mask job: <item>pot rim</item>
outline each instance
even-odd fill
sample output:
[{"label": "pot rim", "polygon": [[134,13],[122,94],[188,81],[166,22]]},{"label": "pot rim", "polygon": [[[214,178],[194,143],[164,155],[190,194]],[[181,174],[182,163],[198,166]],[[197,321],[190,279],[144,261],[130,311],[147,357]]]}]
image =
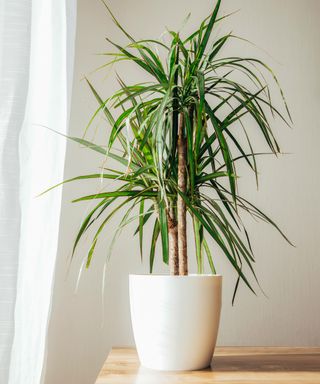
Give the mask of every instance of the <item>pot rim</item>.
[{"label": "pot rim", "polygon": [[158,274],[149,274],[151,273],[140,274],[130,273],[129,276],[132,277],[144,277],[163,278],[200,278],[204,277],[208,278],[209,277],[218,278],[222,278],[222,275],[220,274],[196,274],[196,273],[185,275],[178,275]]}]

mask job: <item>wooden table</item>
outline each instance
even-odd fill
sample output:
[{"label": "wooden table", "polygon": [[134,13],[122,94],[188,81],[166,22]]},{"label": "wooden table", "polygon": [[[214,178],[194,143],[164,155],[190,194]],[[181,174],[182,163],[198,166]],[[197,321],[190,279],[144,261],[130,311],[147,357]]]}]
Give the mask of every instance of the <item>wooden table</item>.
[{"label": "wooden table", "polygon": [[181,372],[160,372],[147,369],[140,366],[136,351],[129,348],[113,348],[97,379],[96,384],[174,384],[178,383],[185,384],[191,383],[198,384],[204,383],[221,384],[247,384],[269,384],[273,383],[286,384],[320,384],[320,348],[293,348],[279,347],[275,348],[265,347],[218,347],[212,362],[212,367],[201,371]]}]

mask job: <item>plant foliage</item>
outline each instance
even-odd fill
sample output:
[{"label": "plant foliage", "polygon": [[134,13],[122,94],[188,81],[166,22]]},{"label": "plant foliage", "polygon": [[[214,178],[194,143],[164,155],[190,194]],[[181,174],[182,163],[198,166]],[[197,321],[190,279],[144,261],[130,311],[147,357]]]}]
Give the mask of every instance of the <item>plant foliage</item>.
[{"label": "plant foliage", "polygon": [[[92,84],[86,80],[99,105],[90,123],[99,113],[103,113],[110,129],[107,142],[100,146],[83,138],[69,137],[74,141],[117,162],[118,167],[93,174],[76,177],[65,182],[89,179],[103,179],[117,180],[112,190],[107,189],[94,194],[77,198],[75,202],[93,200],[97,203],[84,220],[74,243],[74,251],[82,236],[93,223],[97,226],[87,258],[87,266],[89,266],[97,243],[112,217],[119,211],[125,213],[119,225],[119,230],[137,217],[137,227],[135,234],[139,236],[141,256],[145,224],[151,224],[153,228],[150,250],[150,272],[152,272],[157,242],[162,242],[163,261],[168,264],[168,225],[166,211],[176,209],[177,195],[182,196],[193,224],[198,273],[203,273],[206,258],[212,272],[216,273],[208,239],[211,238],[227,258],[236,272],[237,278],[235,293],[241,280],[254,292],[248,273],[256,279],[253,264],[255,260],[247,232],[241,220],[241,212],[247,212],[255,218],[271,224],[285,237],[278,227],[269,217],[239,194],[237,186],[237,163],[244,162],[252,170],[258,182],[257,156],[264,154],[258,153],[246,128],[249,124],[256,129],[264,140],[271,154],[277,155],[281,150],[269,122],[276,116],[287,123],[290,117],[278,80],[270,68],[258,59],[250,57],[222,57],[224,46],[237,37],[230,33],[212,41],[212,32],[217,24],[226,16],[218,17],[221,0],[217,0],[211,15],[203,21],[195,32],[188,36],[168,30],[169,42],[161,40],[136,40],[125,31],[105,3],[104,4],[115,23],[128,39],[128,45],[122,46],[108,39],[116,51],[104,54],[111,58],[104,67],[123,61],[131,62],[147,74],[149,82],[127,85],[118,75],[119,89],[106,99],[100,96]],[[177,188],[177,141],[178,117],[182,114],[184,118],[187,147],[187,188],[184,194]],[[273,104],[266,78],[267,74],[277,87],[283,100],[285,113],[281,113]]]}]

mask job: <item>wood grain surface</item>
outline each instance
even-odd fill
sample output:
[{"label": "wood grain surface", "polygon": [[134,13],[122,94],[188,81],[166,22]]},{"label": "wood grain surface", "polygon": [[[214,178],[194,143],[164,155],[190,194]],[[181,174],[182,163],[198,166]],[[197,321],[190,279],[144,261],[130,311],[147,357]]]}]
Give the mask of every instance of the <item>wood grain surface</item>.
[{"label": "wood grain surface", "polygon": [[265,384],[277,383],[282,384],[320,384],[320,348],[254,347],[217,347],[216,351],[210,368],[201,371],[181,372],[160,372],[141,367],[135,350],[130,348],[114,348],[110,353],[97,379],[96,384],[164,384],[187,383],[242,384],[248,383]]}]

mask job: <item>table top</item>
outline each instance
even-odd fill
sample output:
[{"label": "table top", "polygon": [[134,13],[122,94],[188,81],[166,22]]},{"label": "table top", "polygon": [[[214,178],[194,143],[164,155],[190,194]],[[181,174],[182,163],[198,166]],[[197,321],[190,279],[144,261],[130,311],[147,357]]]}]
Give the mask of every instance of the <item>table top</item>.
[{"label": "table top", "polygon": [[96,384],[170,384],[180,383],[187,384],[191,383],[198,384],[204,383],[223,384],[269,384],[273,383],[286,384],[320,384],[320,348],[254,347],[217,347],[213,359],[211,367],[201,371],[165,372],[154,371],[140,366],[136,350],[131,348],[113,348],[108,357],[97,379]]}]

